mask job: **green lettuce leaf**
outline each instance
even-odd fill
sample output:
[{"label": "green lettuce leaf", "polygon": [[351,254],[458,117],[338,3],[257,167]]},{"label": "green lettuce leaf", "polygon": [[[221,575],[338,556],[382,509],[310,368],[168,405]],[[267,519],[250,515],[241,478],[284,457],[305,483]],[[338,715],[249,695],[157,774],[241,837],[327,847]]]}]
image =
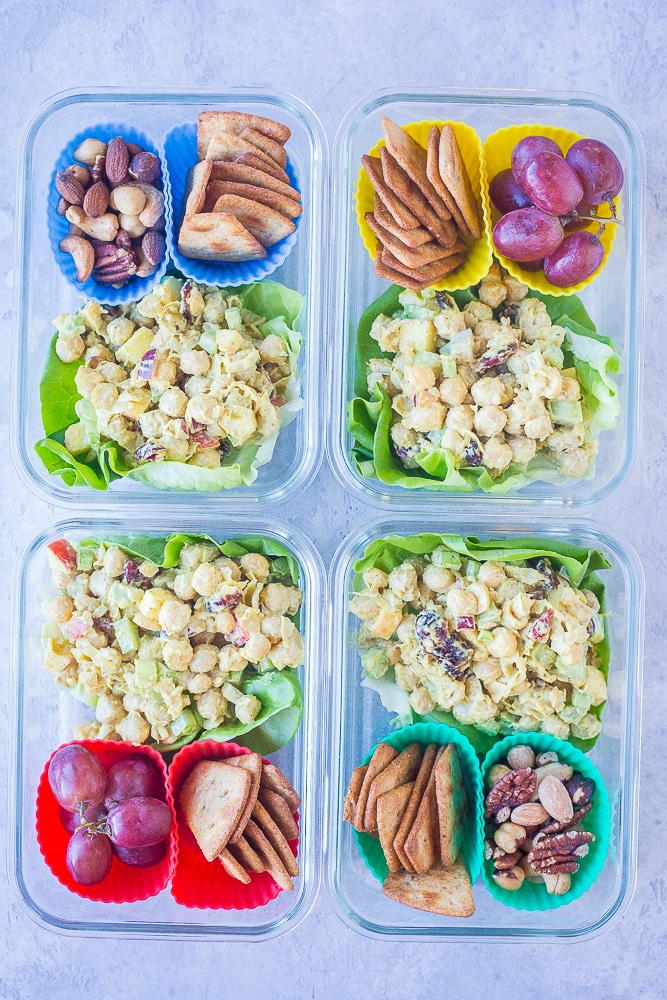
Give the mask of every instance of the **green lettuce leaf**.
[{"label": "green lettuce leaf", "polygon": [[[352,588],[356,593],[364,588],[363,573],[372,568],[378,568],[387,574],[410,557],[430,555],[436,548],[443,546],[451,551],[451,560],[442,564],[458,567],[463,558],[486,561],[520,562],[529,559],[547,557],[558,571],[564,571],[575,587],[592,590],[600,603],[601,615],[606,613],[605,587],[597,571],[610,568],[611,564],[600,551],[544,537],[481,540],[474,536],[463,537],[455,534],[421,533],[410,536],[389,535],[375,540],[368,545],[361,558],[355,562]],[[392,672],[388,671],[379,681],[363,677],[362,685],[377,691],[385,708],[398,715],[393,724],[405,726],[408,708],[414,722],[423,719],[442,722],[455,727],[470,739],[478,753],[485,753],[501,736],[491,736],[476,727],[459,723],[451,713],[438,710],[421,717],[410,708],[405,691],[398,695]],[[605,627],[605,638],[595,646],[602,672],[608,677],[611,653],[608,632]],[[594,746],[596,739],[583,741],[571,736],[569,741],[586,752]],[[589,710],[600,718],[603,705]]]},{"label": "green lettuce leaf", "polygon": [[[355,346],[354,398],[348,402],[348,429],[353,438],[352,457],[361,476],[405,489],[422,489],[430,492],[469,493],[480,490],[486,493],[500,495],[515,491],[534,481],[561,483],[567,480],[546,457],[538,454],[527,466],[513,463],[497,477],[492,477],[485,468],[457,468],[454,456],[445,449],[437,448],[417,458],[419,469],[406,469],[394,453],[390,436],[392,417],[391,400],[380,384],[376,385],[373,399],[368,399],[367,366],[371,358],[392,358],[392,353],[382,352],[370,334],[373,323],[380,314],[392,316],[400,310],[399,296],[403,290],[394,284],[365,310],[359,322]],[[575,367],[582,389],[583,400],[592,417],[590,428],[592,435],[614,427],[621,411],[617,387],[612,377],[620,370],[620,359],[609,339],[599,335],[581,300],[576,296],[557,297],[530,291],[531,295],[544,302],[552,322],[567,329],[564,347],[565,367]],[[475,297],[469,289],[453,294],[460,309]]]},{"label": "green lettuce leaf", "polygon": [[[94,411],[78,394],[75,381],[76,370],[84,364],[84,358],[72,363],[63,363],[55,353],[56,334],[51,342],[40,386],[41,411],[45,437],[35,444],[35,449],[50,475],[59,475],[67,486],[85,486],[104,491],[118,477],[126,477],[149,487],[174,491],[216,492],[251,485],[256,481],[259,468],[271,461],[280,431],[260,443],[232,450],[225,458],[219,468],[209,469],[171,461],[138,465],[114,442],[107,442],[100,447]],[[303,307],[303,297],[297,292],[277,282],[263,281],[232,290],[241,298],[243,307],[266,319],[260,330],[263,336],[278,335],[285,341],[290,361],[291,375],[282,391],[287,403],[281,408],[281,430],[294,420],[303,405],[298,370],[298,358],[303,338],[296,327]],[[92,448],[89,453],[75,457],[64,447],[64,431],[79,419],[85,423]]]},{"label": "green lettuce leaf", "polygon": [[283,671],[271,670],[242,681],[240,686],[245,694],[252,694],[262,702],[262,708],[253,723],[243,724],[237,720],[203,733],[202,738],[217,740],[223,742],[233,740],[264,756],[286,745],[294,736],[300,723],[303,709],[303,694],[298,677],[294,671],[288,670]]}]

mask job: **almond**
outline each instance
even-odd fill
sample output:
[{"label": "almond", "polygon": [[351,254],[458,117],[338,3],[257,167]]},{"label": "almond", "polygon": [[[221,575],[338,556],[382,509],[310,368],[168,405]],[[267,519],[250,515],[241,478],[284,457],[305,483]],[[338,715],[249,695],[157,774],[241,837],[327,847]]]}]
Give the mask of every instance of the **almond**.
[{"label": "almond", "polygon": [[511,814],[511,822],[526,827],[535,827],[540,825],[549,819],[549,814],[546,810],[543,805],[538,802],[529,802],[520,805],[514,808]]},{"label": "almond", "polygon": [[539,786],[539,799],[550,816],[560,822],[565,822],[573,817],[573,805],[567,790],[562,782],[551,773],[543,778]]},{"label": "almond", "polygon": [[72,205],[79,206],[83,205],[84,195],[84,190],[81,184],[72,174],[62,171],[56,175],[55,185],[58,192],[64,199]]},{"label": "almond", "polygon": [[141,247],[143,254],[149,262],[156,265],[160,263],[165,253],[166,245],[165,239],[161,232],[151,231],[145,234],[142,240]]},{"label": "almond", "polygon": [[86,191],[83,203],[84,211],[92,218],[98,218],[105,213],[109,204],[109,189],[103,181],[99,181],[95,183]]},{"label": "almond", "polygon": [[109,181],[112,185],[119,184],[123,181],[127,173],[129,162],[129,154],[125,141],[121,136],[117,136],[110,141],[107,147],[106,154],[106,174]]}]

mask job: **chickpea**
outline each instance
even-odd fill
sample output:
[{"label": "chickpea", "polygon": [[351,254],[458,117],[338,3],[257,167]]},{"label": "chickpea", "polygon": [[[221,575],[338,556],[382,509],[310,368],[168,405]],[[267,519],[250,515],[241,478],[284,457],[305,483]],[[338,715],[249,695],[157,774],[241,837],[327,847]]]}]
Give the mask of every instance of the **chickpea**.
[{"label": "chickpea", "polygon": [[406,364],[404,371],[404,385],[412,391],[414,391],[435,386],[435,374],[432,368],[425,364],[420,363],[414,364]]},{"label": "chickpea", "polygon": [[68,622],[74,611],[74,604],[70,597],[64,594],[62,594],[53,598],[46,607],[46,615],[49,620],[54,622],[63,623]]},{"label": "chickpea", "polygon": [[468,405],[458,405],[451,407],[447,414],[445,422],[447,428],[456,430],[460,433],[470,432],[473,429],[474,415],[472,407]]},{"label": "chickpea", "polygon": [[150,724],[137,712],[130,712],[123,720],[116,724],[117,731],[123,741],[135,744],[142,744],[150,737]]},{"label": "chickpea", "polygon": [[112,546],[105,551],[103,563],[103,570],[106,576],[113,578],[120,577],[123,573],[126,561],[126,557],[123,551],[116,546]]},{"label": "chickpea", "polygon": [[186,670],[193,659],[194,653],[193,649],[188,639],[169,639],[164,645],[162,651],[162,658],[169,669],[178,672]]},{"label": "chickpea", "polygon": [[366,586],[373,592],[377,592],[384,589],[388,586],[388,578],[387,574],[376,568],[374,568],[367,571],[363,574],[363,579]]},{"label": "chickpea", "polygon": [[451,588],[447,594],[446,605],[448,616],[455,617],[473,615],[477,614],[477,599],[473,593],[469,590],[461,588]]},{"label": "chickpea", "polygon": [[95,369],[88,368],[84,366],[78,369],[75,376],[75,384],[79,393],[85,397],[90,397],[94,389],[105,381],[103,375]]},{"label": "chickpea", "polygon": [[217,423],[221,414],[221,407],[219,402],[214,396],[207,394],[201,394],[191,398],[186,407],[186,418],[204,424],[210,424]]},{"label": "chickpea", "polygon": [[286,361],[288,356],[286,345],[282,338],[276,335],[268,335],[258,346],[260,357],[264,362],[275,363],[279,364]]},{"label": "chickpea", "polygon": [[194,694],[202,694],[212,688],[213,684],[211,677],[206,673],[200,673],[189,676],[186,684],[187,690]]},{"label": "chickpea", "polygon": [[260,633],[253,633],[243,647],[244,654],[251,663],[259,663],[269,652],[271,648],[271,641],[264,635]]},{"label": "chickpea", "polygon": [[468,393],[467,385],[461,377],[457,375],[443,380],[440,385],[440,397],[444,403],[450,406],[458,406],[462,404]]},{"label": "chickpea", "polygon": [[175,594],[180,600],[186,601],[195,599],[197,595],[192,586],[192,571],[185,571],[187,572],[178,573],[174,579],[172,586]]},{"label": "chickpea", "polygon": [[480,406],[493,405],[499,406],[506,401],[505,385],[499,378],[485,377],[474,383],[471,387],[470,391],[474,401]]},{"label": "chickpea", "polygon": [[225,646],[220,650],[218,659],[220,670],[225,673],[241,672],[247,665],[248,661],[242,649],[229,644]]},{"label": "chickpea", "polygon": [[245,341],[243,337],[238,331],[232,330],[219,330],[216,335],[216,342],[218,350],[223,354],[230,355],[234,355],[245,345]]},{"label": "chickpea", "polygon": [[535,456],[537,450],[535,440],[519,435],[521,436],[510,436],[506,437],[506,442],[512,453],[513,461],[519,464],[528,464]]},{"label": "chickpea", "polygon": [[117,387],[105,382],[96,386],[90,396],[91,403],[98,410],[111,411],[116,402],[119,394]]},{"label": "chickpea", "polygon": [[432,711],[435,706],[435,701],[427,688],[419,687],[412,691],[409,696],[409,701],[411,706],[416,713],[420,715],[425,715]]},{"label": "chickpea", "polygon": [[191,581],[193,589],[199,594],[206,597],[214,595],[223,583],[223,576],[219,569],[212,563],[202,563],[194,570]]},{"label": "chickpea", "polygon": [[215,720],[222,719],[226,711],[227,703],[220,691],[210,688],[195,699],[198,710],[205,720]]},{"label": "chickpea", "polygon": [[128,341],[134,332],[135,328],[135,324],[126,317],[117,317],[108,323],[106,329],[106,333],[111,343],[115,347],[119,347]]},{"label": "chickpea", "polygon": [[506,579],[506,575],[502,566],[494,561],[487,561],[481,565],[480,569],[477,576],[478,581],[482,583],[489,589],[495,589]]},{"label": "chickpea", "polygon": [[483,462],[487,467],[500,470],[507,468],[512,460],[512,454],[511,450],[505,443],[502,435],[489,438],[482,448]]},{"label": "chickpea", "polygon": [[158,622],[162,628],[170,635],[176,634],[180,632],[189,624],[192,612],[190,606],[177,600],[166,600],[159,609],[158,616]]},{"label": "chickpea", "polygon": [[253,695],[243,695],[237,701],[235,707],[236,715],[240,722],[244,724],[248,724],[254,721],[261,709],[261,702]]},{"label": "chickpea", "polygon": [[240,562],[241,567],[248,577],[253,577],[259,581],[265,580],[269,575],[271,567],[269,562],[262,554],[250,552],[241,557]]},{"label": "chickpea", "polygon": [[503,429],[507,421],[507,417],[504,411],[498,405],[485,405],[480,408],[475,415],[474,420],[474,427],[478,434],[484,437],[490,438],[499,434]]},{"label": "chickpea", "polygon": [[422,579],[428,588],[436,593],[442,593],[448,590],[452,585],[455,579],[453,573],[445,567],[441,567],[430,564],[425,567],[422,575]]},{"label": "chickpea", "polygon": [[181,370],[186,374],[201,376],[206,374],[210,367],[210,359],[208,354],[202,350],[193,349],[185,352],[181,355],[179,361]]},{"label": "chickpea", "polygon": [[189,666],[190,670],[195,673],[207,673],[213,670],[218,664],[219,650],[217,647],[209,644],[202,644],[197,646]]},{"label": "chickpea", "polygon": [[527,437],[532,439],[541,441],[547,438],[553,429],[551,419],[546,412],[526,421],[524,428],[524,432]]},{"label": "chickpea", "polygon": [[169,387],[163,392],[158,405],[161,411],[170,417],[177,418],[184,415],[188,401],[186,394],[179,387]]},{"label": "chickpea", "polygon": [[121,722],[126,716],[126,712],[123,706],[121,699],[112,695],[105,693],[100,693],[97,702],[95,709],[96,720],[103,724],[116,725]]},{"label": "chickpea", "polygon": [[55,347],[56,353],[61,361],[68,363],[75,361],[82,357],[85,351],[85,344],[82,338],[77,334],[64,337],[59,335]]},{"label": "chickpea", "polygon": [[514,655],[517,650],[517,639],[515,634],[504,627],[500,626],[493,630],[491,639],[487,645],[488,652],[491,656],[501,658],[508,658]]}]

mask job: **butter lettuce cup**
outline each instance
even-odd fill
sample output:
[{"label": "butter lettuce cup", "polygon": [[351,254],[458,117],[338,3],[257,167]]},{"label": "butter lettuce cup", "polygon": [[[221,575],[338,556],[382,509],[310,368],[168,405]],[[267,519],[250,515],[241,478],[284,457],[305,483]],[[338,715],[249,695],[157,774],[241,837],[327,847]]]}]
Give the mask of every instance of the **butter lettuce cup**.
[{"label": "butter lettuce cup", "polygon": [[172,822],[162,859],[147,867],[136,867],[122,863],[114,852],[111,869],[106,877],[96,885],[83,885],[74,880],[66,865],[67,848],[72,834],[62,822],[68,816],[58,803],[49,783],[49,767],[54,756],[62,747],[54,751],[44,768],[38,785],[36,805],[36,835],[40,851],[49,869],[62,885],[82,898],[105,903],[131,903],[154,896],[166,888],[175,866],[177,850],[176,818],[173,801],[167,780],[167,767],[161,755],[149,746],[102,740],[71,741],[63,746],[81,746],[93,753],[107,772],[115,764],[133,757],[140,757],[154,764],[160,776],[161,789],[155,796],[166,802],[172,814]]},{"label": "butter lettuce cup", "polygon": [[[429,722],[423,722],[404,727],[383,737],[378,742],[387,743],[400,753],[413,743],[417,742],[425,749],[430,743],[445,747],[454,744],[459,756],[469,803],[465,824],[465,836],[462,848],[462,854],[472,885],[477,880],[482,864],[483,838],[483,791],[480,768],[476,754],[467,737],[457,730],[444,724]],[[389,871],[379,839],[368,834],[354,830],[354,835],[363,860],[375,878],[384,883]],[[377,747],[377,743],[360,763],[368,764]]]},{"label": "butter lettuce cup", "polygon": [[[202,761],[220,761],[251,753],[250,749],[235,743],[204,739],[190,744],[174,755],[169,771],[169,789],[175,803],[179,848],[170,890],[176,902],[191,909],[240,910],[253,909],[265,905],[277,897],[282,890],[268,872],[248,872],[250,883],[244,884],[230,875],[217,858],[211,862],[206,860],[179,806],[179,796],[184,783],[196,764]],[[298,839],[288,841],[293,854],[297,857]],[[298,825],[298,812],[293,817]],[[263,757],[263,764],[271,763]]]},{"label": "butter lettuce cup", "polygon": [[[178,250],[178,239],[185,208],[188,173],[198,163],[197,148],[197,121],[185,123],[175,127],[167,134],[164,145],[174,209],[173,213],[174,223],[168,235],[168,250],[178,269],[189,279],[210,285],[221,285],[232,287],[256,282],[270,275],[279,268],[290,254],[297,240],[301,216],[291,219],[295,226],[294,230],[272,246],[266,248],[266,257],[260,260],[229,262],[200,259],[186,256]],[[288,152],[285,169],[291,187],[301,194],[301,188]]]},{"label": "butter lettuce cup", "polygon": [[[172,198],[165,158],[160,147],[142,131],[122,123],[91,124],[80,132],[63,148],[56,161],[50,183],[47,202],[47,226],[50,245],[58,267],[68,282],[86,298],[93,299],[105,305],[122,305],[142,298],[160,281],[166,272],[168,264],[168,250],[164,252],[156,270],[146,277],[131,277],[119,287],[97,281],[93,274],[83,282],[77,281],[77,267],[72,255],[60,249],[59,244],[70,232],[70,223],[64,215],[58,214],[58,205],[61,197],[56,187],[56,176],[75,162],[74,154],[85,139],[95,139],[107,145],[116,136],[121,136],[127,144],[134,144],[158,157],[160,164],[160,176],[150,184],[162,192],[164,215],[164,228],[162,232],[168,248],[172,230]],[[135,182],[130,175],[127,182]]]},{"label": "butter lettuce cup", "polygon": [[[511,167],[512,152],[517,143],[528,136],[543,136],[554,141],[565,155],[570,147],[584,136],[576,132],[560,128],[537,124],[519,124],[502,128],[488,136],[482,147],[483,170],[485,182],[482,192],[485,216],[489,221],[489,233],[502,215],[492,204],[489,193],[489,186],[498,173]],[[555,296],[567,296],[578,292],[590,284],[599,276],[606,265],[615,238],[617,225],[611,224],[605,226],[599,237],[604,253],[601,265],[588,277],[582,281],[565,287],[557,287],[549,282],[541,269],[535,271],[499,253],[491,240],[492,251],[505,269],[512,275],[534,291]],[[599,206],[599,214],[595,216],[598,221],[589,223],[587,230],[596,234],[600,223],[611,217],[610,208],[604,204]],[[618,210],[619,200],[617,196],[613,201]]]},{"label": "butter lettuce cup", "polygon": [[[430,132],[434,125],[441,129],[445,126],[451,126],[469,177],[473,195],[481,206],[482,216],[482,232],[479,239],[467,240],[468,250],[465,261],[447,276],[433,283],[431,287],[450,292],[461,290],[477,284],[488,272],[493,260],[490,217],[488,213],[488,198],[484,201],[484,193],[488,186],[484,173],[481,139],[473,127],[464,122],[438,120],[413,122],[400,127],[425,150],[428,148]],[[374,211],[375,192],[364,167],[359,172],[355,197],[356,214],[362,242],[371,259],[375,260],[378,240],[366,220],[366,214]],[[383,137],[369,151],[370,156],[379,157],[381,148],[386,144]]]},{"label": "butter lettuce cup", "polygon": [[[582,896],[593,884],[602,870],[610,846],[611,828],[611,809],[608,793],[599,771],[586,755],[570,743],[542,733],[523,733],[507,737],[496,744],[486,755],[481,768],[485,800],[490,790],[488,778],[493,766],[507,764],[508,753],[516,746],[529,746],[535,755],[554,752],[560,762],[568,765],[585,780],[592,781],[595,787],[590,810],[575,827],[594,834],[595,839],[588,844],[588,854],[573,859],[579,862],[579,869],[570,876],[570,888],[560,895],[548,893],[543,882],[530,882],[526,877],[518,889],[508,890],[497,884],[493,877],[494,867],[492,860],[484,860],[482,867],[482,878],[487,889],[498,902],[516,909],[531,911],[544,911],[564,906]],[[491,839],[499,824],[482,820],[480,831],[481,840]]]}]

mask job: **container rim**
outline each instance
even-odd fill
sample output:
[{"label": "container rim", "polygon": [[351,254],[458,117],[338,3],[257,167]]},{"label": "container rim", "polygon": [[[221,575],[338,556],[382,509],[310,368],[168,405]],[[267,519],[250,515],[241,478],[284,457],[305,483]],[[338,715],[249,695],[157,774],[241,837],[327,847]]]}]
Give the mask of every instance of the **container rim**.
[{"label": "container rim", "polygon": [[183,919],[167,924],[149,920],[115,920],[107,922],[62,918],[46,909],[43,902],[32,898],[25,884],[22,869],[24,830],[27,826],[23,807],[25,750],[19,729],[23,706],[23,667],[24,655],[21,626],[25,617],[27,573],[35,556],[49,540],[72,531],[95,534],[121,532],[131,526],[123,516],[69,518],[61,520],[52,517],[22,549],[13,565],[10,643],[9,712],[14,716],[8,739],[7,836],[6,868],[13,894],[24,911],[41,927],[64,935],[80,937],[112,937],[220,941],[264,941],[282,936],[300,924],[312,909],[319,892],[321,877],[322,810],[316,807],[317,788],[322,784],[322,756],[318,744],[316,711],[325,703],[328,689],[328,664],[322,662],[325,642],[321,640],[321,610],[327,603],[327,584],[324,565],[318,549],[300,529],[283,526],[270,516],[265,518],[228,514],[218,529],[209,516],[184,517],[161,512],[152,517],[149,526],[133,518],[133,533],[168,534],[176,530],[222,537],[253,534],[262,534],[280,541],[295,554],[307,589],[307,666],[311,667],[304,690],[304,711],[301,724],[304,751],[301,829],[309,831],[307,841],[300,840],[301,878],[304,886],[291,908],[275,920],[257,926],[233,927],[234,911],[212,911],[227,915],[228,924],[199,923],[187,921],[192,912],[183,906]]},{"label": "container rim", "polygon": [[[332,559],[329,574],[329,611],[331,626],[329,635],[330,687],[329,702],[330,732],[325,763],[327,820],[324,831],[325,892],[336,914],[347,926],[366,937],[383,940],[419,942],[478,940],[511,942],[532,941],[589,940],[613,926],[628,909],[636,886],[639,830],[638,821],[640,783],[641,729],[645,577],[636,549],[619,531],[584,518],[575,518],[567,522],[567,533],[616,556],[626,575],[629,625],[627,647],[629,663],[634,665],[627,689],[629,697],[624,716],[625,728],[620,756],[620,782],[624,795],[619,828],[627,834],[617,838],[619,863],[622,867],[622,877],[617,896],[602,915],[580,927],[560,928],[552,933],[537,928],[448,926],[438,929],[402,927],[395,931],[385,925],[373,923],[356,912],[344,897],[341,888],[341,874],[336,864],[342,823],[339,800],[341,753],[345,727],[340,678],[334,678],[334,664],[343,664],[346,645],[347,585],[353,554],[358,557],[362,546],[375,538],[391,533],[407,535],[432,528],[437,515],[426,512],[425,523],[416,529],[413,515],[385,513],[383,517],[375,517],[359,525],[342,540]],[[440,516],[445,530],[491,537],[497,532],[507,536],[563,534],[563,523],[547,516],[519,514],[512,518],[494,516],[492,522],[482,514],[456,510]]]},{"label": "container rim", "polygon": [[[329,218],[329,152],[327,136],[319,118],[306,102],[287,92],[256,87],[219,88],[162,88],[155,92],[147,88],[96,87],[86,91],[75,88],[57,92],[39,105],[23,126],[18,145],[16,181],[16,230],[14,248],[13,331],[10,361],[12,372],[10,394],[10,456],[20,479],[29,490],[43,500],[60,508],[106,512],[110,503],[135,508],[145,507],[156,502],[186,513],[192,501],[231,511],[261,504],[276,506],[286,503],[297,489],[306,489],[316,476],[324,456],[323,434],[318,417],[320,406],[318,390],[322,381],[323,363],[319,332],[324,326],[326,296],[319,293],[322,274],[328,255],[323,251],[320,236]],[[265,487],[260,496],[257,486],[246,487],[212,493],[170,491],[145,488],[119,495],[112,489],[109,494],[84,487],[67,488],[55,477],[40,473],[39,467],[31,459],[32,441],[26,446],[23,434],[29,403],[21,391],[25,379],[21,364],[23,353],[21,336],[28,308],[29,286],[29,232],[26,202],[34,141],[40,127],[54,113],[75,103],[101,104],[112,100],[119,105],[160,102],[167,105],[216,103],[243,98],[286,108],[301,124],[310,146],[310,177],[313,194],[310,207],[310,243],[304,267],[307,276],[303,292],[307,350],[302,357],[302,380],[310,389],[309,396],[303,395],[304,405],[300,421],[304,440],[302,460],[285,481]],[[159,136],[161,148],[165,136]]]},{"label": "container rim", "polygon": [[[376,510],[439,512],[445,503],[454,503],[467,510],[483,513],[493,505],[504,513],[514,509],[527,511],[547,506],[554,515],[568,514],[572,508],[589,507],[608,498],[638,469],[641,455],[643,408],[641,351],[644,339],[645,233],[644,195],[646,184],[646,154],[643,138],[634,120],[615,104],[587,92],[485,89],[436,89],[428,87],[406,87],[399,90],[384,88],[372,92],[355,103],[341,120],[334,138],[331,161],[331,218],[337,234],[336,280],[329,292],[329,311],[333,318],[338,347],[333,373],[336,389],[330,396],[329,427],[325,444],[327,459],[339,483],[356,497]],[[347,328],[346,305],[349,265],[347,258],[347,240],[350,224],[347,176],[348,148],[357,129],[365,118],[385,105],[397,102],[411,103],[428,102],[516,106],[528,103],[547,108],[567,105],[593,110],[608,117],[624,133],[627,143],[632,184],[630,191],[636,218],[633,252],[628,265],[628,284],[625,322],[628,330],[627,357],[623,360],[627,384],[627,412],[622,415],[623,425],[618,427],[624,434],[622,461],[609,481],[581,495],[566,495],[567,483],[560,486],[561,494],[533,497],[521,490],[503,495],[441,493],[392,487],[373,479],[365,480],[355,469],[349,450],[346,418],[347,402],[347,354],[353,344],[355,330]]]}]

